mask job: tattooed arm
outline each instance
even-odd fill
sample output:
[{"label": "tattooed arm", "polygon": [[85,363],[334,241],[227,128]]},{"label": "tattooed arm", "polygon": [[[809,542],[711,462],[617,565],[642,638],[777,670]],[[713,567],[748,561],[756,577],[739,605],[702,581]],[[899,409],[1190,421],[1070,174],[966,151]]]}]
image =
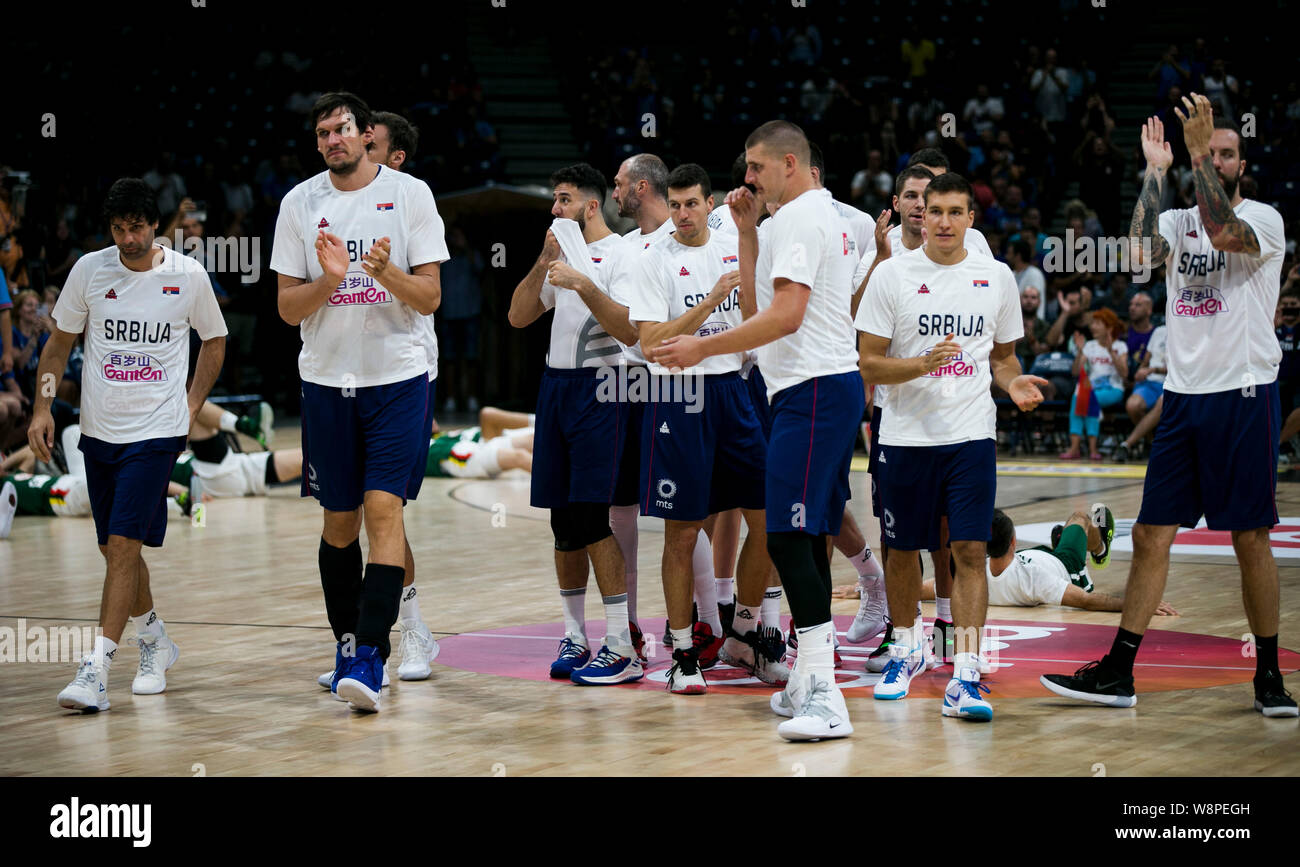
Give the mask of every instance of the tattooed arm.
[{"label": "tattooed arm", "polygon": [[[1164,140],[1162,123],[1159,118],[1149,117],[1141,131],[1142,147],[1147,163],[1143,186],[1136,203],[1130,229],[1130,242],[1134,263],[1150,268],[1156,268],[1165,261],[1170,251],[1170,244],[1159,232],[1159,214],[1166,174],[1172,162],[1172,154],[1169,143]],[[1144,256],[1144,250],[1150,250],[1150,257]]]},{"label": "tattooed arm", "polygon": [[1250,225],[1236,216],[1233,206],[1214,167],[1210,139],[1214,129],[1211,103],[1206,96],[1193,93],[1190,100],[1184,96],[1183,103],[1189,109],[1186,115],[1174,108],[1184,126],[1184,133],[1192,163],[1196,202],[1202,221],[1211,239],[1214,250],[1258,256],[1260,252],[1259,241]]}]

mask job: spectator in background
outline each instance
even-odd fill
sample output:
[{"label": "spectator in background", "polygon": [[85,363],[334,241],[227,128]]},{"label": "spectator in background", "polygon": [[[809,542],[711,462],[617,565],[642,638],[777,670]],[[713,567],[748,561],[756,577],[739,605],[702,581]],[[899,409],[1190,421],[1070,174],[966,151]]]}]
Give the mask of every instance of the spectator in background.
[{"label": "spectator in background", "polygon": [[250,214],[254,206],[254,202],[252,190],[244,177],[245,169],[242,163],[236,162],[230,165],[228,176],[222,183],[222,190],[225,201],[226,212],[231,222],[236,223],[240,222]]},{"label": "spectator in background", "polygon": [[167,215],[175,212],[186,195],[186,188],[184,180],[175,168],[175,158],[172,152],[162,151],[154,167],[144,174],[141,178],[154,190],[160,215]]},{"label": "spectator in background", "polygon": [[42,258],[45,262],[45,281],[62,284],[76,261],[84,252],[73,237],[67,219],[60,218],[56,224],[54,235],[44,246]]},{"label": "spectator in background", "polygon": [[0,273],[5,277],[11,295],[28,286],[28,279],[23,258],[23,248],[19,242],[16,233],[21,226],[20,220],[14,210],[11,190],[6,186],[0,185]]},{"label": "spectator in background", "polygon": [[34,401],[36,392],[36,378],[40,354],[51,333],[48,322],[38,315],[39,297],[34,290],[23,290],[14,297],[14,323],[12,329],[13,361],[12,375],[28,407]]},{"label": "spectator in background", "polygon": [[[1090,334],[1088,326],[1088,312],[1083,295],[1083,288],[1079,283],[1067,287],[1060,295],[1059,314],[1050,328],[1046,341],[1051,350],[1066,350],[1078,334],[1083,336],[1085,340]],[[1092,299],[1089,292],[1088,303]]]},{"label": "spectator in background", "polygon": [[1148,78],[1157,82],[1156,103],[1164,103],[1172,89],[1181,89],[1190,86],[1190,69],[1179,60],[1179,47],[1175,44],[1170,44],[1162,56],[1149,73]]},{"label": "spectator in background", "polygon": [[851,202],[857,207],[873,217],[878,217],[882,210],[890,206],[893,187],[893,177],[884,169],[883,154],[879,149],[873,149],[868,152],[867,165],[855,174],[851,182]]},{"label": "spectator in background", "polygon": [[61,293],[61,286],[54,284],[47,284],[43,291],[43,298],[42,302],[38,308],[38,315],[45,319],[52,321],[51,313]]},{"label": "spectator in background", "polygon": [[902,40],[900,47],[900,57],[911,79],[924,79],[928,74],[928,65],[936,59],[936,46],[933,41],[922,36],[920,26],[916,21],[912,21],[909,30],[909,35]]},{"label": "spectator in background", "polygon": [[[1133,374],[1133,389],[1124,407],[1133,424],[1138,424],[1147,413],[1154,408],[1162,393],[1164,380],[1167,373],[1167,334],[1165,326],[1153,326],[1151,319],[1152,300],[1145,292],[1137,292],[1130,305],[1130,325],[1124,341],[1129,350],[1129,368]],[[1116,460],[1123,463],[1127,458],[1130,445],[1127,441],[1120,444],[1121,453],[1116,455]]]},{"label": "spectator in background", "polygon": [[1092,339],[1086,341],[1082,332],[1075,332],[1070,344],[1075,355],[1074,371],[1077,376],[1086,371],[1091,393],[1084,407],[1077,385],[1070,401],[1070,448],[1059,456],[1063,460],[1080,460],[1081,437],[1086,434],[1090,451],[1090,460],[1099,461],[1102,457],[1096,448],[1102,410],[1118,404],[1122,398],[1128,374],[1128,349],[1122,338],[1124,328],[1113,311],[1102,309],[1093,313],[1089,323]]},{"label": "spectator in background", "polygon": [[[1020,294],[1024,332],[1024,336],[1017,342],[1015,352],[1020,357],[1022,370],[1029,371],[1034,367],[1035,358],[1049,350],[1045,339],[1049,328],[1048,324],[1038,316],[1040,290],[1032,285],[1022,288]],[[1055,386],[1042,386],[1045,401],[1055,398]]]},{"label": "spectator in background", "polygon": [[1022,218],[1020,231],[1010,236],[1009,240],[1013,242],[1023,239],[1029,243],[1032,249],[1032,261],[1040,264],[1046,252],[1048,237],[1041,229],[1041,213],[1038,207],[1027,207]]},{"label": "spectator in background", "polygon": [[13,303],[8,291],[8,286],[4,274],[0,271],[0,374],[9,373],[13,368],[12,345],[12,337],[13,317],[12,313]]},{"label": "spectator in background", "polygon": [[1213,105],[1216,116],[1232,117],[1234,104],[1239,94],[1239,86],[1236,78],[1227,73],[1225,61],[1221,58],[1216,58],[1211,65],[1209,70],[1204,77],[1204,93]]},{"label": "spectator in background", "polygon": [[1067,71],[1057,66],[1057,52],[1053,49],[1048,49],[1044,56],[1044,65],[1030,73],[1029,88],[1034,97],[1034,105],[1038,114],[1051,132],[1067,119],[1067,100],[1066,96],[1069,84]]},{"label": "spectator in background", "polygon": [[[1282,291],[1278,306],[1279,322],[1275,329],[1282,355],[1278,373],[1278,379],[1282,417],[1287,420],[1289,415],[1300,406],[1300,288],[1288,287]],[[1283,435],[1282,442],[1290,438]]]},{"label": "spectator in background", "polygon": [[460,407],[472,412],[478,410],[479,369],[478,365],[481,318],[481,275],[485,267],[480,253],[470,247],[463,230],[458,226],[451,226],[447,236],[450,259],[441,265],[442,298],[438,319],[443,335],[439,342],[441,367],[446,373],[440,381],[447,390],[443,410],[450,413]]},{"label": "spectator in background", "polygon": [[980,83],[977,87],[976,96],[968,100],[963,111],[963,119],[970,124],[977,134],[982,136],[987,132],[993,132],[998,122],[1002,121],[1005,111],[1001,97],[991,97],[987,84]]},{"label": "spectator in background", "polygon": [[815,66],[821,61],[823,47],[822,40],[817,27],[810,23],[801,28],[790,28],[786,40],[788,47],[787,61],[792,64],[802,64],[810,67]]},{"label": "spectator in background", "polygon": [[1089,130],[1074,154],[1080,189],[1087,191],[1090,202],[1094,205],[1102,228],[1117,234],[1121,226],[1121,189],[1123,177],[1124,159],[1105,136]]},{"label": "spectator in background", "polygon": [[1045,320],[1041,302],[1046,290],[1046,278],[1042,271],[1033,264],[1032,250],[1029,243],[1022,239],[1012,241],[1007,245],[1006,252],[1007,261],[1015,276],[1018,289],[1022,294],[1022,301],[1026,289],[1033,288],[1036,292],[1034,307],[1037,318]]}]

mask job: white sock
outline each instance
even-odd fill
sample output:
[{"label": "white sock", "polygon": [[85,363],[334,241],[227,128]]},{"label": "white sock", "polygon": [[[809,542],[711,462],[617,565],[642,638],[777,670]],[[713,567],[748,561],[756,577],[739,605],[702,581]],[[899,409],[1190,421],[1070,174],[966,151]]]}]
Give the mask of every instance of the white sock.
[{"label": "white sock", "polygon": [[106,672],[111,666],[118,646],[117,642],[110,640],[101,634],[96,636],[93,652],[93,656],[98,660],[102,660],[102,664]]},{"label": "white sock", "polygon": [[238,418],[235,414],[229,411],[223,411],[219,423],[219,429],[224,432],[233,433],[237,433],[236,425]]},{"label": "white sock", "polygon": [[419,606],[418,593],[416,586],[412,584],[403,588],[399,609],[399,621],[409,628],[423,624]]},{"label": "white sock", "polygon": [[569,590],[560,589],[560,593],[563,606],[566,636],[585,647],[589,647],[585,631],[585,601],[586,587]]},{"label": "white sock", "polygon": [[857,571],[861,579],[865,580],[869,578],[883,578],[884,572],[879,560],[874,555],[869,546],[864,546],[863,550],[849,559]]},{"label": "white sock", "polygon": [[835,680],[834,667],[834,647],[833,643],[834,623],[829,621],[812,627],[797,629],[799,651],[797,665],[804,665],[804,670],[807,675],[820,677],[833,684]]},{"label": "white sock", "polygon": [[979,654],[966,652],[954,654],[954,678],[979,681]]},{"label": "white sock", "polygon": [[637,557],[638,545],[638,525],[639,505],[634,504],[627,506],[611,506],[609,510],[610,527],[624,557],[629,620],[637,621],[636,604],[638,569]]},{"label": "white sock", "polygon": [[761,618],[761,605],[757,608],[737,603],[735,614],[732,625],[732,629],[741,636],[754,631]]},{"label": "white sock", "polygon": [[952,622],[951,607],[951,597],[936,597],[937,619]]},{"label": "white sock", "polygon": [[166,636],[164,623],[157,615],[155,609],[151,608],[142,615],[131,617],[137,636],[148,635],[158,638]]},{"label": "white sock", "polygon": [[606,643],[611,650],[622,651],[632,651],[633,647],[631,638],[628,613],[627,594],[619,594],[614,596],[602,597],[606,621]]},{"label": "white sock", "polygon": [[761,605],[761,621],[764,626],[772,626],[780,629],[781,600],[783,592],[781,587],[768,587],[765,592],[763,601]]},{"label": "white sock", "polygon": [[714,635],[719,636],[722,630],[720,616],[718,610],[718,598],[714,575],[712,547],[704,531],[700,530],[696,543],[692,562],[694,575],[694,596],[700,621],[709,625]]},{"label": "white sock", "polygon": [[720,604],[731,604],[735,595],[735,581],[734,576],[725,578],[715,578],[716,598]]},{"label": "white sock", "polygon": [[683,629],[670,629],[674,649],[680,648],[687,649],[693,647],[693,631],[690,627]]}]

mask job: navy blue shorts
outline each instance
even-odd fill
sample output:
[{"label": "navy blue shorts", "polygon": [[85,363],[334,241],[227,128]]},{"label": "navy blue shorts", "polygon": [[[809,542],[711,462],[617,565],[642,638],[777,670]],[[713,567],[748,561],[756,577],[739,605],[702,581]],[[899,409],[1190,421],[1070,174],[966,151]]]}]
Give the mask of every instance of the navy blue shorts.
[{"label": "navy blue shorts", "polygon": [[861,377],[856,370],[840,374],[817,377],[779,391],[772,401],[772,423],[766,477],[766,526],[768,533],[797,531],[817,535],[838,535],[846,502],[850,498],[849,471],[865,400]]},{"label": "navy blue shorts", "polygon": [[749,371],[746,383],[750,396],[752,405],[765,437],[770,438],[772,422],[772,411],[768,400],[766,384],[757,365],[753,365]]},{"label": "navy blue shorts", "polygon": [[883,412],[879,405],[873,404],[871,415],[871,442],[869,450],[869,458],[868,471],[871,477],[872,493],[871,497],[873,514],[877,519],[882,516],[879,488],[879,479],[883,472],[883,467],[877,462],[880,449],[880,431]]},{"label": "navy blue shorts", "polygon": [[423,427],[426,446],[418,455],[407,485],[407,500],[413,500],[417,498],[426,474],[428,459],[427,443],[432,437],[432,425],[434,420],[436,404],[436,387],[437,379],[428,381],[427,396],[427,401]]},{"label": "navy blue shorts", "polygon": [[426,372],[401,382],[356,388],[352,397],[345,396],[342,388],[302,382],[302,441],[303,459],[302,496],[314,496],[326,510],[346,512],[362,506],[367,491],[383,491],[407,500],[412,480],[412,466],[427,459],[429,429],[425,426],[430,390]]},{"label": "navy blue shorts", "polygon": [[989,541],[996,491],[996,442],[990,438],[941,446],[882,446],[877,460],[887,468],[879,481],[882,509],[882,540],[889,548],[906,551],[921,550],[940,550],[940,520],[947,513],[950,541]]},{"label": "navy blue shorts", "polygon": [[[640,514],[680,521],[702,521],[710,515],[734,508],[763,509],[765,500],[764,480],[768,445],[754,410],[747,384],[737,372],[695,378],[702,383],[696,412],[688,402],[663,399],[648,405],[641,432]],[[651,393],[667,399],[666,389]],[[661,382],[681,378],[657,377]]]},{"label": "navy blue shorts", "polygon": [[1195,526],[1203,514],[1210,529],[1220,531],[1249,530],[1278,524],[1275,496],[1281,417],[1277,382],[1255,387],[1255,396],[1245,396],[1241,389],[1205,394],[1183,394],[1165,390],[1162,413],[1150,452],[1138,522],[1145,524]]},{"label": "navy blue shorts", "polygon": [[530,502],[534,507],[552,509],[578,502],[611,504],[613,497],[624,439],[628,403],[599,398],[597,368],[560,369],[547,367],[540,383],[534,431],[533,465]]},{"label": "navy blue shorts", "polygon": [[172,469],[178,456],[185,447],[186,436],[157,438],[132,443],[116,444],[81,435],[78,447],[84,453],[87,487],[99,545],[106,545],[110,534],[141,541],[147,546],[160,547],[163,543],[167,522],[167,491]]},{"label": "navy blue shorts", "polygon": [[[641,482],[642,426],[647,404],[641,400],[626,402],[624,410],[626,420],[623,429],[624,439],[614,494],[611,502],[611,506],[627,506],[636,505],[641,502]],[[643,367],[637,373],[649,379],[649,371]],[[635,368],[629,367],[629,374]]]}]

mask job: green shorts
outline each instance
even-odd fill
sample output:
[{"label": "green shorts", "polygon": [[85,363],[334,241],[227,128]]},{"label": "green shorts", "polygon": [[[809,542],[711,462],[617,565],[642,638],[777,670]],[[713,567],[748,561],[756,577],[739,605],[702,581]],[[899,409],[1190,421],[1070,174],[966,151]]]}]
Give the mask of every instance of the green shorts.
[{"label": "green shorts", "polygon": [[1086,570],[1088,553],[1087,546],[1087,534],[1084,528],[1076,524],[1065,526],[1055,550],[1046,546],[1037,546],[1034,550],[1048,551],[1063,563],[1072,583],[1088,592],[1092,591],[1094,586]]}]

